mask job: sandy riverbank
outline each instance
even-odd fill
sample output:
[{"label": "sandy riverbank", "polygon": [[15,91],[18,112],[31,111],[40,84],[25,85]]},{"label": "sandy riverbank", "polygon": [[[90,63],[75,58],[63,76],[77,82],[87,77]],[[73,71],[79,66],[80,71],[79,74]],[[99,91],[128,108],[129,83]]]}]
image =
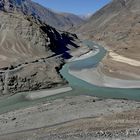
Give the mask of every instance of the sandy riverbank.
[{"label": "sandy riverbank", "polygon": [[91,84],[98,86],[104,87],[119,88],[140,88],[140,81],[138,80],[125,80],[113,77],[108,76],[103,73],[102,72],[102,66],[101,64],[96,68],[91,68],[87,69],[75,70],[70,69],[69,72],[70,74],[74,76]]},{"label": "sandy riverbank", "polygon": [[71,53],[71,54],[73,57],[72,58],[68,60],[68,62],[72,62],[85,59],[93,56],[97,54],[98,52],[99,54],[99,50],[97,46],[94,46],[94,49],[91,49],[86,46],[85,47],[81,47],[81,48],[76,50],[76,51]]},{"label": "sandy riverbank", "polygon": [[110,77],[119,78],[117,79],[131,80],[135,80],[133,81],[138,80],[136,81],[140,80],[140,62],[138,60],[132,59],[129,58],[118,54],[113,52],[109,52],[106,56],[102,61],[103,64],[102,71],[104,74]]},{"label": "sandy riverbank", "polygon": [[31,92],[28,93],[25,98],[30,99],[28,100],[33,100],[42,98],[55,95],[58,94],[70,91],[73,89],[70,87],[62,87],[64,88],[60,88],[48,90],[37,91]]},{"label": "sandy riverbank", "polygon": [[140,65],[140,61],[139,61],[125,57],[111,51],[110,50],[108,55],[112,58],[112,60],[119,62],[125,63],[133,66],[139,67]]}]

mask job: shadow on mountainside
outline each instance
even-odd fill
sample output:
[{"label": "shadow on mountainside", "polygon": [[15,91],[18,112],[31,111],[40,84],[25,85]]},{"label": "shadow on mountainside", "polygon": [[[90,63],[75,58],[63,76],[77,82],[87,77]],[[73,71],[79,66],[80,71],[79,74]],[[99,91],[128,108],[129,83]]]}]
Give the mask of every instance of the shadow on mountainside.
[{"label": "shadow on mountainside", "polygon": [[51,42],[48,47],[50,47],[50,48],[55,54],[56,55],[63,55],[61,56],[65,59],[68,59],[72,57],[68,52],[70,49],[67,47],[70,46],[77,48],[80,47],[72,41],[75,41],[73,40],[78,38],[77,37],[75,34],[70,34],[66,32],[64,32],[61,34],[58,32],[53,28],[47,25],[43,26],[41,26],[41,28],[46,34],[47,32],[48,37],[50,38],[50,42]]}]

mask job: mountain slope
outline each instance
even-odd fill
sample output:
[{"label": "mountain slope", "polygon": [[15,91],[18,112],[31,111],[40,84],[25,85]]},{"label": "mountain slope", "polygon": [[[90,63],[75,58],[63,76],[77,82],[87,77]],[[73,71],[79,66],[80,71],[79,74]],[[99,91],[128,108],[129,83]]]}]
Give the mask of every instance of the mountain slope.
[{"label": "mountain slope", "polygon": [[41,89],[54,87],[58,87],[67,84],[65,80],[61,77],[58,71],[63,63],[63,58],[69,58],[70,56],[68,52],[72,48],[78,47],[78,42],[76,35],[65,32],[58,31],[54,28],[36,19],[32,16],[24,15],[18,11],[10,13],[11,12],[5,12],[5,10],[0,10],[0,16],[1,20],[0,21],[0,95],[1,97],[10,95],[18,92],[25,91]]},{"label": "mountain slope", "polygon": [[[90,37],[96,40],[100,41],[104,41],[106,44],[106,45],[111,47],[111,49],[116,49],[117,52],[120,49],[125,51],[126,46],[127,47],[129,48],[127,51],[128,53],[130,48],[131,52],[132,50],[132,46],[134,47],[133,51],[136,51],[137,54],[137,49],[140,49],[139,44],[139,39],[140,25],[140,1],[138,0],[113,0],[113,1],[104,7],[92,16],[88,22],[79,28],[78,32],[80,33],[81,32]],[[136,54],[132,55],[134,55],[131,57],[136,58]],[[135,45],[133,44],[134,42],[135,40]]]},{"label": "mountain slope", "polygon": [[[94,14],[87,23],[80,27],[79,28],[77,32],[80,34],[81,33],[84,37],[92,39],[97,41],[101,43],[109,49],[121,56],[134,60],[140,61],[140,38],[140,1],[138,0],[112,0],[109,4],[105,6]],[[139,67],[134,67],[130,65],[127,64],[127,61],[125,64],[121,62],[112,61],[112,56],[109,55],[104,63],[105,66],[106,64],[106,68],[108,71],[112,71],[113,75],[117,75],[117,74],[121,75],[118,77],[124,77],[119,73],[122,73],[126,75],[127,79],[128,77],[132,78],[131,75],[135,75],[135,77],[138,77],[134,74],[140,74],[139,71]],[[128,70],[129,70],[129,74],[126,74]]]},{"label": "mountain slope", "polygon": [[21,12],[27,15],[31,15],[46,23],[54,27],[62,30],[66,30],[72,27],[73,26],[78,25],[84,22],[80,17],[73,14],[65,13],[59,13],[53,12],[53,11],[42,6],[36,3],[31,1],[31,0],[0,0],[0,9],[10,12],[17,12],[15,11]]}]

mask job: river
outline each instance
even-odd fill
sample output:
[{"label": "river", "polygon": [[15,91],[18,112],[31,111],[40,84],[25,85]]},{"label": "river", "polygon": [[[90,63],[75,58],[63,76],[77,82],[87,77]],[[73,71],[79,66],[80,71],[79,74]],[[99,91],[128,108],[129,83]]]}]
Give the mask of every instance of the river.
[{"label": "river", "polygon": [[29,93],[20,93],[7,98],[2,100],[0,100],[0,113],[2,113],[17,109],[35,105],[41,103],[41,102],[45,102],[48,100],[52,100],[69,96],[74,96],[83,95],[96,96],[102,98],[108,98],[123,99],[140,100],[140,89],[138,88],[120,89],[122,88],[112,88],[102,87],[96,86],[78,78],[77,78],[69,73],[69,69],[71,68],[80,69],[87,68],[96,67],[101,60],[102,60],[106,53],[106,51],[103,47],[98,45],[93,42],[89,41],[84,41],[83,43],[87,45],[88,47],[93,48],[94,45],[98,46],[100,51],[95,55],[89,58],[87,58],[83,60],[78,60],[73,62],[67,63],[64,65],[60,72],[63,77],[68,81],[73,90],[68,92],[55,95],[39,99],[35,100],[29,100],[25,98],[25,95]]},{"label": "river", "polygon": [[[80,88],[79,94],[92,95],[90,96],[95,96],[103,98],[110,98],[123,99],[140,100],[140,88],[110,88],[106,87],[96,86],[78,78],[74,76],[69,73],[69,69],[73,68],[78,70],[86,68],[97,67],[97,66],[101,60],[102,60],[106,53],[106,51],[102,46],[98,45],[95,43],[91,41],[84,41],[84,45],[85,44],[91,48],[93,48],[94,45],[98,46],[100,51],[95,55],[89,58],[82,60],[80,60],[73,62],[65,64],[62,70],[61,69],[61,73],[65,79],[69,82],[70,86],[74,88],[73,89],[78,91]],[[83,92],[81,93],[81,92],[83,88]],[[86,89],[86,93],[85,91]]]}]

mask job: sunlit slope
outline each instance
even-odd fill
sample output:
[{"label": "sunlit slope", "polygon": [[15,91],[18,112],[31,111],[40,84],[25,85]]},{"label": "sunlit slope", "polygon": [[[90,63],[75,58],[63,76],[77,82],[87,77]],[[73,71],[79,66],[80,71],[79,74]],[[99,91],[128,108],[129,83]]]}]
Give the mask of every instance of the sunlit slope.
[{"label": "sunlit slope", "polygon": [[[101,43],[103,46],[112,51],[122,58],[126,58],[126,60],[132,59],[133,60],[140,61],[140,0],[112,0],[111,2],[98,11],[91,17],[87,23],[81,26],[77,29],[77,33],[81,35],[86,38],[89,38],[96,41]],[[112,56],[108,55],[107,55],[103,62],[104,64],[104,72],[112,76],[116,76],[120,78],[134,79],[138,78],[139,80],[139,74],[140,67],[136,67],[131,65],[130,66],[128,61],[121,61],[121,62],[117,60],[116,61],[112,60]]]}]

